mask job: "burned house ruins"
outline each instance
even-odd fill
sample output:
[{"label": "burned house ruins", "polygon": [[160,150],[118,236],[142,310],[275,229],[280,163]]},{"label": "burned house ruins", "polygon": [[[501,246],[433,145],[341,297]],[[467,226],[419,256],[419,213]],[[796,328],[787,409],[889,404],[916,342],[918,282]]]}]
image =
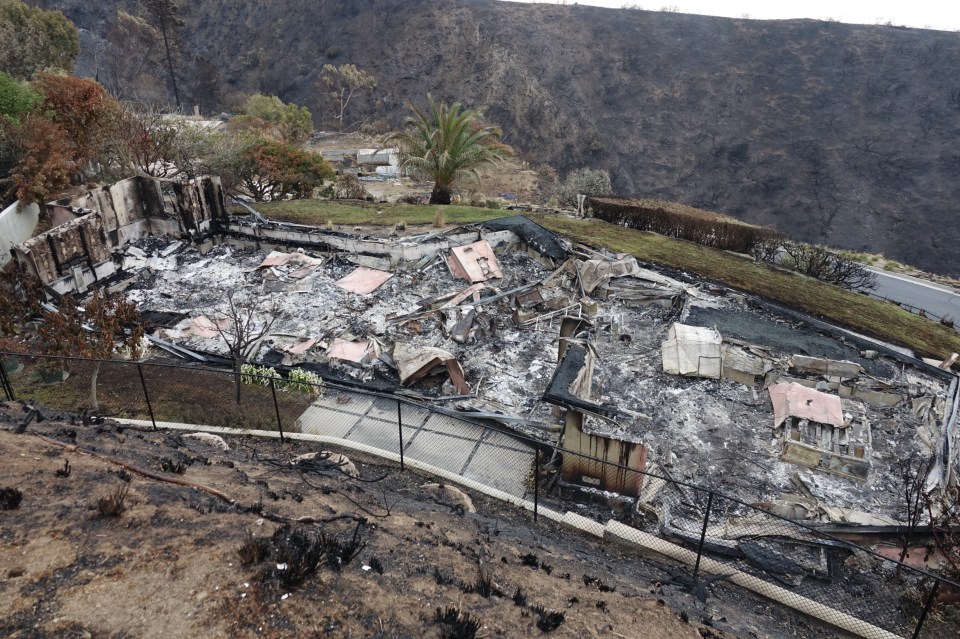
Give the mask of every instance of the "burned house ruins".
[{"label": "burned house ruins", "polygon": [[225,218],[223,191],[218,177],[205,176],[191,181],[162,180],[146,177],[136,177],[47,204],[46,215],[52,228],[12,247],[11,251],[21,267],[34,275],[53,293],[84,292],[90,284],[116,280],[120,265],[112,259],[113,251],[121,249],[134,241],[149,235],[165,235],[200,241],[216,229],[216,221]]},{"label": "burned house ruins", "polygon": [[934,459],[926,484],[932,489],[956,485],[956,382],[953,375],[895,350],[797,316],[732,291],[558,238],[526,218],[514,216],[468,226],[387,237],[270,221],[257,214],[227,215],[216,178],[176,184],[137,178],[48,209],[58,223],[51,230],[13,248],[19,263],[37,274],[52,292],[80,291],[97,281],[120,291],[151,316],[167,318],[153,329],[155,356],[216,358],[227,355],[217,325],[227,291],[234,291],[261,311],[273,313],[271,329],[255,351],[254,361],[284,371],[298,366],[339,382],[394,392],[447,407],[564,449],[559,480],[580,490],[623,494],[655,512],[662,483],[646,482],[640,472],[609,472],[592,457],[638,471],[657,471],[795,516],[836,521],[894,521],[902,514],[896,463],[903,458]]}]

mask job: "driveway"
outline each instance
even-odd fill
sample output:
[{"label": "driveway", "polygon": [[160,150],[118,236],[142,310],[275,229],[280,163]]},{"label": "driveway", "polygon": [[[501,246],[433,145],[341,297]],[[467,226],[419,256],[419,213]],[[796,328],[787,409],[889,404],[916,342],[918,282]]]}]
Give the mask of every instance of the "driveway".
[{"label": "driveway", "polygon": [[[435,466],[519,497],[524,496],[535,453],[534,449],[508,435],[469,422],[400,402],[404,456]],[[387,398],[348,393],[331,392],[315,401],[298,419],[297,428],[303,433],[337,437],[397,454],[400,432],[397,422],[398,414],[397,401]]]}]

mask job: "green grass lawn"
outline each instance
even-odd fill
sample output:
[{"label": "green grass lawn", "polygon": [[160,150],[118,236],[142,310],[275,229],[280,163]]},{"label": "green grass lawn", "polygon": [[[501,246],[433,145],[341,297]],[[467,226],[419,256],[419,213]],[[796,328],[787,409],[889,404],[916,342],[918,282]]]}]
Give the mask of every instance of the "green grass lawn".
[{"label": "green grass lawn", "polygon": [[[591,246],[630,254],[639,259],[690,272],[709,280],[800,310],[858,332],[913,349],[927,357],[944,358],[953,352],[960,352],[960,334],[951,328],[905,311],[890,303],[880,301],[797,274],[774,269],[746,257],[651,233],[632,230],[594,219],[580,220],[556,215],[538,214],[528,216],[550,230]],[[462,224],[487,220],[512,214],[504,211],[466,206],[425,206],[376,203],[300,200],[257,204],[253,207],[270,218],[303,224],[366,225],[392,226],[400,222],[415,225],[432,225],[437,209],[442,209],[447,224]]]}]

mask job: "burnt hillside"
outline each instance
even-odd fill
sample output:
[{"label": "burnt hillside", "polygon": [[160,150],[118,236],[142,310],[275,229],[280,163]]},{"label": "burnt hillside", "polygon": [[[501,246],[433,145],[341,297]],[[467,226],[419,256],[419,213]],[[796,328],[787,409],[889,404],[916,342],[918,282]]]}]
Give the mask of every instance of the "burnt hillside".
[{"label": "burnt hillside", "polygon": [[[193,53],[208,57],[219,70],[224,93],[261,90],[318,110],[314,82],[323,63],[354,63],[374,74],[380,83],[376,98],[354,113],[399,122],[408,99],[423,104],[426,93],[472,106],[487,105],[490,119],[502,125],[509,143],[563,173],[582,166],[608,168],[618,193],[673,199],[779,228],[798,238],[857,250],[868,249],[934,271],[960,275],[960,231],[953,221],[960,189],[960,78],[960,34],[882,26],[857,26],[818,21],[750,21],[635,10],[613,10],[580,6],[530,5],[482,0],[282,0],[267,3],[248,0],[198,0],[189,4],[185,34]],[[84,52],[79,71],[91,75],[97,71],[96,46],[117,6],[130,6],[130,2],[60,0],[41,3],[62,10],[83,29]]]}]

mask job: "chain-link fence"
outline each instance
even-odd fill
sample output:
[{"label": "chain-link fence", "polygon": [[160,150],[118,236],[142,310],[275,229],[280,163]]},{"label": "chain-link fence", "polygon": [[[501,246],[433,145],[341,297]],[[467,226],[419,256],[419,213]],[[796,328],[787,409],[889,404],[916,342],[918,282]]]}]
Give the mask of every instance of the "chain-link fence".
[{"label": "chain-link fence", "polygon": [[[0,353],[0,389],[8,399],[24,399],[72,413],[145,421],[154,425],[183,424],[317,435],[396,455],[402,469],[412,464],[490,487],[531,508],[535,522],[548,515],[592,522],[592,533],[677,560],[676,580],[704,601],[717,581],[730,582],[856,635],[871,638],[956,636],[956,626],[928,622],[928,614],[939,598],[950,599],[960,595],[958,584],[891,559],[877,551],[826,531],[821,525],[786,518],[704,487],[678,481],[663,472],[627,467],[494,427],[437,406],[329,383],[309,383],[271,372],[238,372],[163,364]],[[619,495],[562,481],[569,474],[599,478],[627,489]],[[887,530],[888,538],[904,531]]]}]

